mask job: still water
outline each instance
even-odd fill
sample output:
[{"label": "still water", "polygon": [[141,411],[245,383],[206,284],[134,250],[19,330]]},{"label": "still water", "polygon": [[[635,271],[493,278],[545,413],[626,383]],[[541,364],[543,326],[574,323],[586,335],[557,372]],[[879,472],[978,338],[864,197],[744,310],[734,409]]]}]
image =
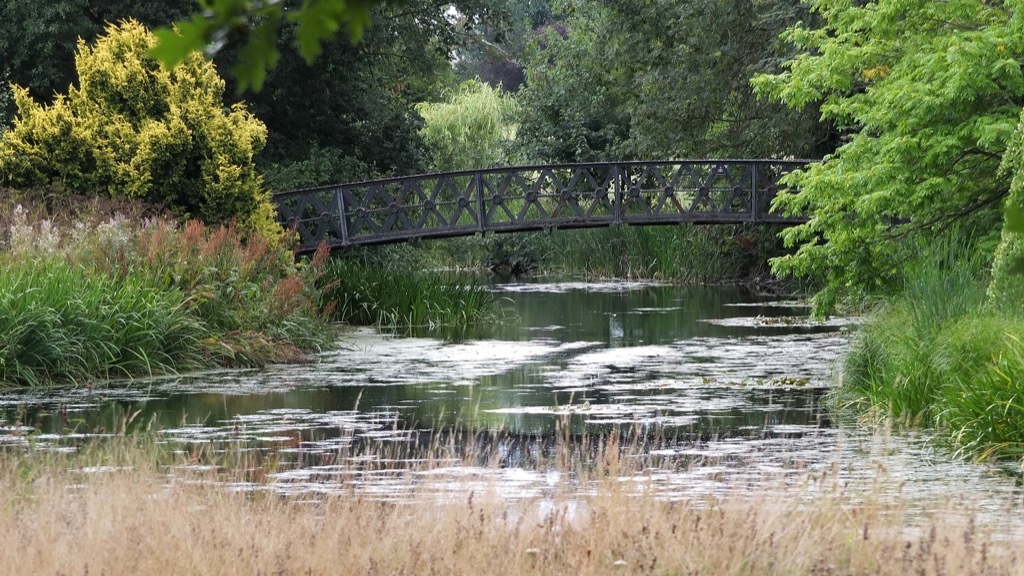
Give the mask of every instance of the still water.
[{"label": "still water", "polygon": [[452,491],[483,484],[512,496],[531,496],[556,483],[541,456],[558,438],[572,442],[622,429],[639,438],[659,438],[650,451],[679,465],[646,472],[644,481],[668,497],[727,493],[787,482],[805,482],[809,473],[828,474],[836,483],[873,485],[884,474],[901,496],[942,499],[954,488],[970,486],[991,498],[993,507],[1020,497],[1012,477],[991,468],[951,460],[935,452],[926,438],[875,434],[852,423],[835,422],[820,400],[836,380],[834,372],[854,328],[851,320],[813,321],[796,302],[761,299],[734,288],[681,287],[646,283],[509,283],[494,288],[509,312],[509,321],[468,332],[453,333],[427,330],[395,335],[365,329],[343,333],[337,346],[307,364],[250,371],[225,371],[133,382],[130,386],[0,396],[0,444],[63,449],[89,438],[127,430],[157,430],[165,440],[185,446],[224,443],[253,450],[273,450],[285,462],[271,475],[270,483],[284,490],[328,491],[340,485],[373,493],[397,493],[416,483],[416,476],[395,473],[395,466],[351,466],[354,458],[383,458],[355,449],[370,443],[403,445],[401,460],[416,460],[421,448],[438,443],[438,431],[451,431],[443,442],[464,443],[471,438],[494,438],[484,452],[496,455],[500,466],[481,466],[456,458],[423,474],[446,476]]}]

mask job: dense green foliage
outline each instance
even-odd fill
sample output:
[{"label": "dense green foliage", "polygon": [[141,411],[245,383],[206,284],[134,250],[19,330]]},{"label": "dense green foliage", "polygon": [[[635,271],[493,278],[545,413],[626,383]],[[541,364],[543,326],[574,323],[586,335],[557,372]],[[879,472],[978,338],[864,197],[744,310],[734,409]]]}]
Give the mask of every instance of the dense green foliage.
[{"label": "dense green foliage", "polygon": [[[169,68],[183,61],[194,51],[216,51],[228,40],[236,39],[241,46],[232,70],[240,92],[250,88],[260,91],[268,73],[291,54],[298,54],[308,65],[330,49],[329,44],[341,28],[346,29],[345,40],[354,44],[379,25],[381,14],[399,18],[408,17],[416,21],[418,31],[442,31],[441,46],[452,46],[458,35],[471,32],[478,27],[486,28],[504,21],[508,17],[503,3],[484,0],[461,0],[453,3],[434,0],[323,0],[255,3],[245,0],[219,0],[203,2],[203,10],[186,20],[178,20],[172,28],[157,30],[160,41],[153,53]],[[294,51],[283,49],[279,39],[289,36]],[[412,38],[404,36],[397,39],[402,42]],[[459,14],[462,18],[454,19],[452,14]]]},{"label": "dense green foliage", "polygon": [[486,23],[473,27],[475,33],[458,48],[453,66],[457,76],[462,81],[478,79],[493,87],[499,87],[508,92],[518,92],[525,82],[524,67],[526,46],[533,40],[536,30],[554,22],[557,18],[549,0],[504,0],[501,4],[505,12],[499,26]]},{"label": "dense green foliage", "polygon": [[7,74],[2,70],[0,70],[0,135],[2,135],[10,121],[10,117],[13,113],[14,103],[13,93],[7,80]]},{"label": "dense green foliage", "polygon": [[0,387],[42,385],[55,381],[79,382],[164,372],[203,365],[199,343],[205,334],[202,324],[188,313],[184,297],[179,291],[163,289],[150,278],[138,275],[115,277],[94,274],[69,264],[57,256],[31,263],[4,263],[8,267],[0,278]]},{"label": "dense green foliage", "polygon": [[799,250],[773,262],[778,273],[822,277],[828,286],[814,298],[819,311],[830,311],[841,298],[890,291],[898,285],[900,267],[919,244],[946,234],[952,224],[975,229],[983,241],[979,249],[991,251],[999,217],[998,206],[1009,189],[1010,173],[998,170],[1004,150],[1017,124],[1024,93],[1022,14],[1009,3],[976,0],[938,1],[877,0],[859,4],[844,0],[810,0],[810,7],[820,16],[821,27],[799,24],[786,31],[786,38],[804,52],[786,63],[786,72],[756,78],[758,92],[797,108],[820,106],[823,117],[843,132],[845,142],[834,154],[788,179],[800,192],[781,196],[777,205],[789,214],[809,214],[811,221],[785,231],[786,242]]},{"label": "dense green foliage", "polygon": [[[172,20],[185,17],[196,7],[193,0],[49,0],[42,2],[31,0],[4,0],[0,5],[0,80],[9,81],[29,89],[31,95],[35,100],[50,103],[58,93],[66,93],[67,87],[76,81],[75,54],[80,39],[92,44],[110,24],[132,18],[149,27],[166,24]],[[5,104],[0,100],[0,117]]]},{"label": "dense green foliage", "polygon": [[1024,314],[991,311],[985,308],[985,259],[968,245],[941,243],[920,249],[921,254],[904,272],[901,293],[872,315],[860,332],[845,362],[842,386],[833,393],[838,404],[883,419],[893,418],[902,423],[922,424],[944,430],[943,440],[958,454],[982,458],[1024,458],[1024,392],[1019,375],[1024,372]]},{"label": "dense green foliage", "polygon": [[[353,46],[344,41],[331,41],[313,67],[309,66],[293,53],[284,52],[278,66],[268,74],[264,90],[246,96],[247,107],[269,128],[267,146],[258,161],[271,189],[277,191],[392,175],[419,173],[427,168],[427,155],[418,132],[423,124],[411,106],[416,102],[435,98],[452,74],[441,47],[435,47],[439,31],[423,27],[418,22],[431,23],[429,12],[425,8],[406,14],[375,13],[376,26],[368,31],[360,45]],[[279,42],[287,44],[295,30],[287,27]],[[225,52],[223,59],[230,62],[235,56]]]},{"label": "dense green foliage", "polygon": [[139,376],[221,365],[258,365],[271,361],[292,360],[331,341],[329,325],[321,321],[311,286],[317,266],[300,276],[287,249],[272,245],[258,235],[244,239],[233,227],[210,228],[193,221],[182,228],[159,219],[142,222],[118,216],[94,222],[80,220],[62,225],[47,219],[32,223],[18,205],[2,230],[0,290],[0,387],[90,382],[114,377]]},{"label": "dense green foliage", "polygon": [[[356,46],[341,38],[323,43],[324,51],[311,67],[293,51],[285,49],[298,32],[293,25],[283,27],[278,43],[281,49],[280,63],[268,73],[263,90],[244,95],[248,108],[268,126],[268,142],[258,161],[271,189],[277,191],[380,177],[424,173],[432,164],[420,133],[424,123],[413,107],[416,103],[441,101],[443,91],[456,89],[449,57],[471,37],[472,26],[481,26],[498,18],[483,0],[458,3],[468,26],[453,22],[447,13],[449,4],[432,0],[415,0],[398,7],[384,5],[371,9],[372,26],[365,30],[362,40]],[[227,48],[217,57],[227,65],[242,56]]]},{"label": "dense green foliage", "polygon": [[286,12],[287,5],[282,2],[255,3],[244,0],[221,0],[203,3],[204,11],[176,23],[173,29],[163,29],[156,31],[161,41],[153,53],[169,68],[187,59],[191,53],[206,50],[232,31],[246,36],[241,58],[233,71],[242,90],[251,87],[257,90],[261,89],[268,69],[274,68],[282,56],[277,44],[282,25],[287,21],[296,25],[295,46],[301,56],[310,64],[323,50],[323,43],[344,26],[351,41],[358,41],[371,23],[371,8],[381,0],[322,0],[303,3],[300,9]]},{"label": "dense green foliage", "polygon": [[466,81],[459,89],[448,94],[446,101],[438,103],[420,103],[415,107],[426,123],[420,132],[433,159],[432,168],[437,171],[450,171],[487,168],[508,164],[508,148],[514,139],[516,128],[512,122],[517,110],[514,99],[479,81]]},{"label": "dense green foliage", "polygon": [[1000,243],[995,252],[992,273],[992,278],[987,295],[987,304],[993,311],[1018,312],[1024,309],[1024,228],[1024,111],[1003,159],[1001,170],[1012,176],[1010,192],[1005,203],[1005,218]]},{"label": "dense green foliage", "polygon": [[266,128],[239,104],[226,112],[222,105],[223,84],[212,64],[197,55],[168,73],[146,54],[156,39],[139,24],[131,21],[112,27],[93,47],[80,43],[76,60],[79,83],[49,105],[36,103],[24,88],[14,88],[19,117],[0,141],[0,172],[8,186],[54,188],[65,193],[95,193],[124,198],[139,198],[151,205],[167,207],[183,217],[196,217],[212,223],[240,222],[246,229],[273,230],[273,211],[255,168],[254,157],[265,141]]},{"label": "dense green foliage", "polygon": [[[325,38],[317,61],[311,66],[290,46],[297,42],[303,25],[285,18],[273,40],[280,54],[277,66],[268,72],[262,92],[246,94],[246,108],[267,126],[267,143],[256,159],[273,191],[375,177],[421,172],[427,168],[428,159],[418,131],[423,124],[412,107],[413,103],[437,100],[443,90],[455,86],[449,58],[478,35],[478,29],[503,30],[506,5],[485,0],[467,0],[457,3],[461,20],[452,19],[448,2],[417,0],[397,4],[367,3],[371,26],[364,30],[360,43],[353,45],[348,38]],[[84,0],[60,0],[42,7],[20,0],[0,5],[0,77],[29,88],[32,99],[46,103],[76,81],[74,63],[78,37],[91,44],[103,30],[104,22],[118,22],[131,17],[148,26],[165,25],[183,17],[196,8],[191,0],[149,0],[95,3]],[[210,47],[219,71],[233,70],[250,56],[243,47],[247,38],[227,33]],[[0,88],[0,124],[13,115],[13,102],[4,108],[4,88]],[[293,13],[301,9],[298,1],[274,3]],[[229,94],[241,86],[229,77]],[[223,8],[218,2],[211,13]],[[41,49],[48,57],[38,57]]]},{"label": "dense green foliage", "polygon": [[519,93],[523,112],[518,143],[529,160],[554,162],[700,157],[808,157],[819,153],[825,135],[817,126],[814,111],[797,112],[755,98],[748,82],[754,73],[774,71],[779,58],[785,55],[775,35],[805,14],[796,2],[770,3],[749,2],[709,3],[648,0],[641,2],[575,0],[559,3],[565,22],[550,26],[536,40],[526,62],[527,86]]}]

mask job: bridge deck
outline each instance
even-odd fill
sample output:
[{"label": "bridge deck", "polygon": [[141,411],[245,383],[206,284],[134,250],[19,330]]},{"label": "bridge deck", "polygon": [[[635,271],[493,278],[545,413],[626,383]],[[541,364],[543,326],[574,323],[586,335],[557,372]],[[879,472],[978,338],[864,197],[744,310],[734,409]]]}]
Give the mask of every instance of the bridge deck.
[{"label": "bridge deck", "polygon": [[625,162],[503,168],[402,177],[287,192],[274,195],[281,223],[297,230],[300,238],[299,254],[312,252],[324,241],[333,249],[420,239],[462,236],[488,232],[503,232],[607,226],[616,224],[649,225],[684,223],[797,223],[804,219],[779,216],[769,210],[782,175],[808,163],[804,161],[725,160]]}]

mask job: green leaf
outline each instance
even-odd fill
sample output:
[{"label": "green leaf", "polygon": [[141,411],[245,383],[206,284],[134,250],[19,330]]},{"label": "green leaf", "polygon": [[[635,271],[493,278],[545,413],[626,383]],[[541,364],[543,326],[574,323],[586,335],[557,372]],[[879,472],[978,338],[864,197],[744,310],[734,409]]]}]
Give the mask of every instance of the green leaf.
[{"label": "green leaf", "polygon": [[335,0],[306,0],[300,10],[288,18],[298,24],[296,32],[296,47],[301,55],[309,65],[321,54],[323,43],[333,37],[344,23],[349,41],[355,43],[361,40],[366,28],[372,25],[370,8],[376,2]]},{"label": "green leaf", "polygon": [[191,20],[177,23],[173,29],[163,28],[158,29],[153,32],[157,39],[157,43],[150,51],[150,55],[159,61],[165,69],[170,69],[185,60],[192,51],[202,51],[206,46],[213,25],[200,17],[195,17]]},{"label": "green leaf", "polygon": [[1009,232],[1018,233],[1024,233],[1024,207],[1010,206],[1005,207],[1005,230]]},{"label": "green leaf", "polygon": [[290,19],[297,22],[296,37],[296,44],[300,54],[310,65],[322,51],[322,42],[334,35],[339,28],[346,6],[344,2],[315,0],[305,0],[302,9]]},{"label": "green leaf", "polygon": [[276,41],[280,20],[276,18],[271,18],[255,28],[252,32],[246,44],[240,52],[238,62],[232,71],[238,82],[237,92],[241,93],[250,88],[257,91],[261,89],[266,78],[267,71],[274,68],[280,59],[280,53],[276,45]]}]

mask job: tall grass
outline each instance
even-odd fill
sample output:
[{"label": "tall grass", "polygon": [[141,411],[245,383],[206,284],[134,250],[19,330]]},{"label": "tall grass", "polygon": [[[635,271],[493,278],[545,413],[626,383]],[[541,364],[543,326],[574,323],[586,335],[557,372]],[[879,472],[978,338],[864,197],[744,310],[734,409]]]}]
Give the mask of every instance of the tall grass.
[{"label": "tall grass", "polygon": [[136,274],[114,277],[90,272],[54,257],[30,263],[11,263],[0,277],[0,381],[34,386],[53,381],[86,381],[160,372],[200,365],[202,360],[198,344],[206,332],[201,322],[189,313],[184,295],[179,291],[166,289],[144,276]]},{"label": "tall grass", "polygon": [[352,324],[396,327],[445,326],[462,326],[495,318],[498,314],[495,297],[477,277],[466,274],[430,271],[416,271],[395,265],[382,265],[378,262],[338,258],[327,263],[319,280],[323,308],[329,310],[333,318]]},{"label": "tall grass", "polygon": [[919,257],[906,268],[903,291],[876,310],[862,328],[844,364],[842,385],[833,393],[832,400],[840,406],[881,419],[893,419],[899,423],[934,427],[943,432],[940,436],[956,453],[969,457],[1021,459],[1024,455],[1024,379],[1024,314],[993,313],[984,306],[987,258],[967,244],[950,241],[923,249]]},{"label": "tall grass", "polygon": [[852,400],[865,403],[898,420],[933,424],[936,413],[935,403],[947,381],[966,359],[963,353],[954,356],[948,341],[949,331],[960,319],[980,313],[984,299],[984,259],[964,244],[948,243],[927,248],[906,267],[902,291],[873,314],[861,331],[845,361],[842,393],[852,393]]},{"label": "tall grass", "polygon": [[550,269],[568,271],[579,270],[592,277],[653,278],[690,283],[717,283],[743,281],[767,272],[767,262],[777,241],[772,234],[758,228],[737,226],[687,226],[621,227],[561,232],[548,236],[545,248],[545,263]]},{"label": "tall grass", "polygon": [[[743,494],[663,500],[644,488],[643,469],[630,465],[632,454],[619,455],[617,445],[594,452],[586,491],[571,474],[550,475],[553,483],[544,494],[511,499],[486,486],[438,499],[429,473],[420,477],[418,490],[398,504],[333,485],[334,494],[281,496],[255,488],[247,493],[227,488],[209,467],[193,468],[188,455],[168,466],[135,450],[105,451],[91,457],[0,454],[0,567],[0,572],[27,574],[572,574],[857,575],[996,575],[1020,573],[1022,536],[1005,526],[979,523],[981,508],[970,503],[950,504],[927,514],[911,513],[905,505],[828,487],[829,480],[808,476],[802,487],[779,485],[779,491],[760,497]],[[1019,522],[1016,509],[995,512],[1006,522]]]},{"label": "tall grass", "polygon": [[633,227],[628,226],[503,235],[431,243],[427,250],[435,260],[449,266],[483,266],[499,272],[517,275],[527,273],[570,275],[597,278],[640,278],[693,283],[724,283],[745,282],[769,275],[768,259],[779,254],[781,249],[777,236],[778,228],[762,225]]},{"label": "tall grass", "polygon": [[32,222],[23,208],[8,211],[0,258],[0,381],[0,387],[38,386],[63,383],[93,383],[99,380],[187,370],[203,366],[246,365],[292,359],[329,341],[332,331],[320,318],[310,281],[319,269],[319,262],[304,275],[299,273],[287,248],[258,237],[244,238],[232,227],[209,228],[195,221],[180,227],[170,221],[124,217],[66,218],[62,224],[45,217]]}]

